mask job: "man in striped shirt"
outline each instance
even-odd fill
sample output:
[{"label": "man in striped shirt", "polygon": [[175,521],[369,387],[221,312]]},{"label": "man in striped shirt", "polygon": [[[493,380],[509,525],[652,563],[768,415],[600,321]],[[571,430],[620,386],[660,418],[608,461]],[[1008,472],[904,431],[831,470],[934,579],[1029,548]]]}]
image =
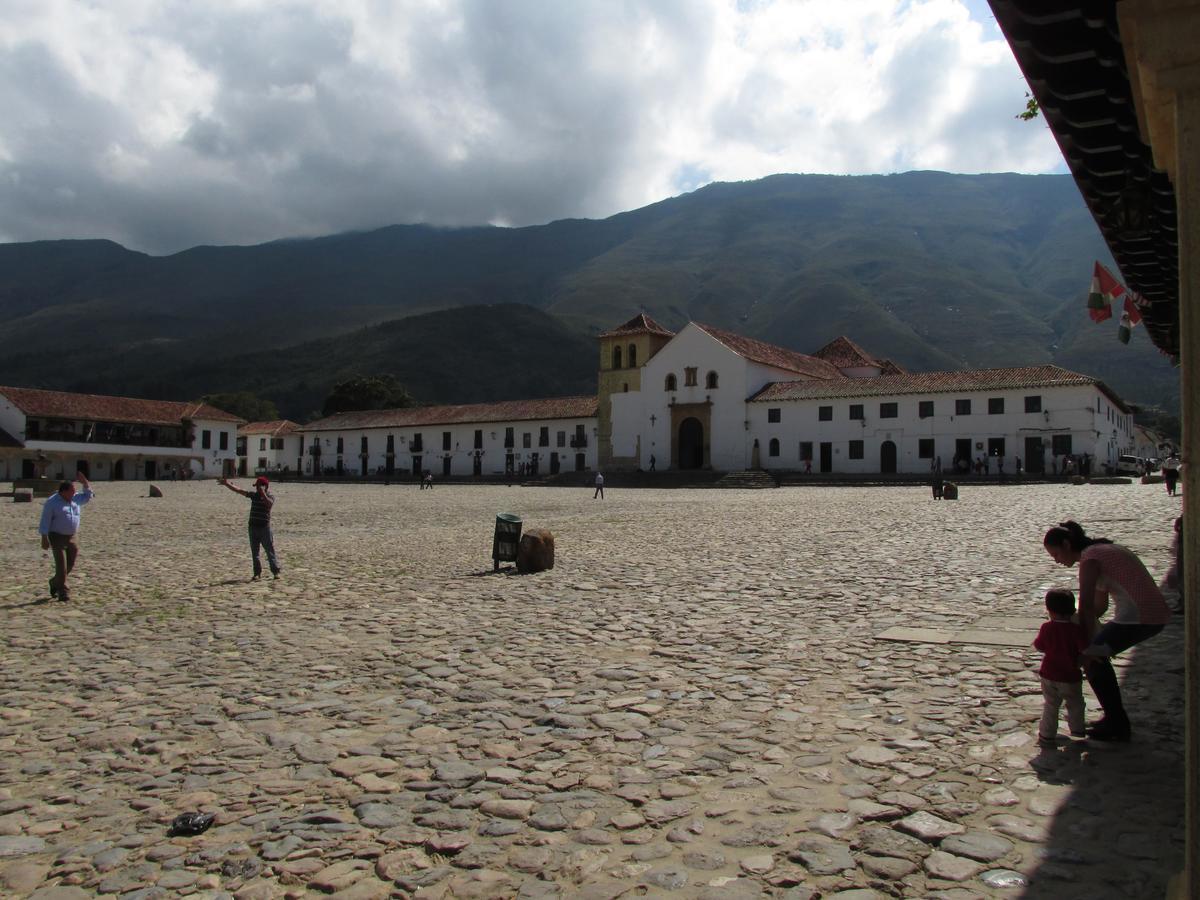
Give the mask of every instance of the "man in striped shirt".
[{"label": "man in striped shirt", "polygon": [[273,543],[273,536],[271,528],[271,515],[274,499],[269,490],[269,480],[264,476],[259,476],[255,479],[253,491],[243,491],[223,477],[218,482],[232,491],[250,499],[251,503],[248,526],[253,568],[253,580],[259,579],[263,571],[260,559],[260,548],[265,549],[269,568],[274,578],[278,578],[281,571]]}]

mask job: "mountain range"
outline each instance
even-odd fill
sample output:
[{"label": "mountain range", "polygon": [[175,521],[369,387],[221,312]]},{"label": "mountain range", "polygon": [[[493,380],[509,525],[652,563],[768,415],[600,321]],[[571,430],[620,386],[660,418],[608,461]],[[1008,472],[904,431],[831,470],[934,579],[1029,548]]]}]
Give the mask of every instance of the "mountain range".
[{"label": "mountain range", "polygon": [[246,388],[275,401],[286,416],[305,418],[318,408],[333,382],[354,373],[394,373],[421,402],[453,403],[594,391],[598,333],[645,311],[671,329],[693,319],[808,353],[841,334],[913,371],[1052,363],[1102,378],[1130,402],[1178,408],[1178,371],[1136,330],[1129,346],[1117,343],[1115,320],[1095,326],[1086,315],[1086,296],[1094,259],[1113,267],[1104,243],[1070,176],[978,175],[914,172],[883,176],[780,175],[744,183],[722,183],[602,220],[565,220],[534,227],[441,229],[416,224],[243,247],[199,247],[164,257],[148,256],[99,239],[0,244],[0,384],[175,398]]}]

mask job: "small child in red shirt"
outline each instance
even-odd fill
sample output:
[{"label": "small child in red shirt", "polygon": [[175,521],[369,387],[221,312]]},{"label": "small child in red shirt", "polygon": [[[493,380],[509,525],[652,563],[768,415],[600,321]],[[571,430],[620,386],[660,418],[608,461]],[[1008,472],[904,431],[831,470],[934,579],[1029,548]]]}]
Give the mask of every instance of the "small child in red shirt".
[{"label": "small child in red shirt", "polygon": [[1040,671],[1044,703],[1037,741],[1041,747],[1055,747],[1058,729],[1059,707],[1065,702],[1071,737],[1084,738],[1086,734],[1080,656],[1089,644],[1082,627],[1071,619],[1075,612],[1075,596],[1070,590],[1049,590],[1044,598],[1049,620],[1042,625],[1032,646],[1044,653]]}]

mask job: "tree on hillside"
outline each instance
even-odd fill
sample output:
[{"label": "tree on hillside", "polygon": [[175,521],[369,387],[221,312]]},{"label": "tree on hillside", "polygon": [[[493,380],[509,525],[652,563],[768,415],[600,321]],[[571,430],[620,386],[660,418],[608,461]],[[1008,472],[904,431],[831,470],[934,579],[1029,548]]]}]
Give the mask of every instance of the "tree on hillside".
[{"label": "tree on hillside", "polygon": [[341,412],[409,407],[414,405],[414,399],[393,374],[377,374],[368,376],[359,375],[336,384],[322,406],[322,414],[326,416]]},{"label": "tree on hillside", "polygon": [[277,407],[272,401],[261,398],[249,391],[238,391],[207,394],[202,397],[201,401],[251,422],[273,421],[279,418]]}]

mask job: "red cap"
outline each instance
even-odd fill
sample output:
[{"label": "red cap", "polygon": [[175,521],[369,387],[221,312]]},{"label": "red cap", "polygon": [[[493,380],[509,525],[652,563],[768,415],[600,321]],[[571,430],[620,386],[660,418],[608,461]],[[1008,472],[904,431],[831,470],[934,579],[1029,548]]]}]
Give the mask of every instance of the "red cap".
[{"label": "red cap", "polygon": [[269,485],[269,479],[265,476],[259,475],[255,480],[255,485],[262,485],[264,486]]}]

